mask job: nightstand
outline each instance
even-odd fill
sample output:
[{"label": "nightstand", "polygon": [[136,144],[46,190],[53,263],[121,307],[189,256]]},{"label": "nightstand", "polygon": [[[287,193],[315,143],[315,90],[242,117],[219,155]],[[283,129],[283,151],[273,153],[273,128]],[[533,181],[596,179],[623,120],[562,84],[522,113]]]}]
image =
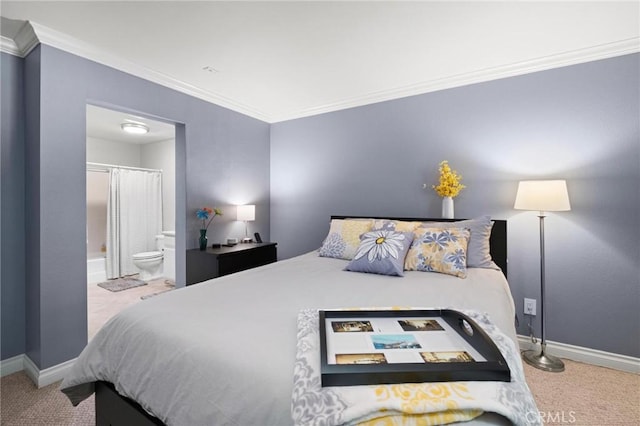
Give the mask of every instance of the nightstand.
[{"label": "nightstand", "polygon": [[187,250],[186,265],[186,284],[189,285],[237,272],[276,262],[277,258],[276,243],[267,242],[265,243],[244,243],[235,245],[230,247],[224,246],[217,248],[208,248],[203,251],[196,249]]}]

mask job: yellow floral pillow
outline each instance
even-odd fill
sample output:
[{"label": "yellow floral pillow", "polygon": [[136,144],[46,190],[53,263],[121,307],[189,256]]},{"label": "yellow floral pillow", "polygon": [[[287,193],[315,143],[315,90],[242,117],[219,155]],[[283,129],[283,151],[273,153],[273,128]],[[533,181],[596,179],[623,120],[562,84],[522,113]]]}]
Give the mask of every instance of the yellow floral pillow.
[{"label": "yellow floral pillow", "polygon": [[371,230],[373,225],[373,220],[345,219],[332,219],[329,232],[318,254],[322,257],[328,257],[348,260],[352,260],[360,244],[360,237]]},{"label": "yellow floral pillow", "polygon": [[437,272],[456,276],[462,278],[466,278],[466,255],[470,232],[468,229],[460,228],[450,228],[446,229],[438,228],[419,228],[416,231],[412,245],[405,259],[405,270],[421,271],[428,272]]}]

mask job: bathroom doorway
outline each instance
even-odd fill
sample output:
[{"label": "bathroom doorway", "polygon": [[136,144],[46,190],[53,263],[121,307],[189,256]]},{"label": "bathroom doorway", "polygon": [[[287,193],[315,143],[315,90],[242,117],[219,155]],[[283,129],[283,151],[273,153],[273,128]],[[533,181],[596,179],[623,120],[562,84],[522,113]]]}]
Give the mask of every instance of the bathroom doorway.
[{"label": "bathroom doorway", "polygon": [[140,116],[87,104],[86,112],[87,212],[87,294],[88,338],[91,339],[103,324],[125,307],[174,288],[175,282],[175,125]]}]

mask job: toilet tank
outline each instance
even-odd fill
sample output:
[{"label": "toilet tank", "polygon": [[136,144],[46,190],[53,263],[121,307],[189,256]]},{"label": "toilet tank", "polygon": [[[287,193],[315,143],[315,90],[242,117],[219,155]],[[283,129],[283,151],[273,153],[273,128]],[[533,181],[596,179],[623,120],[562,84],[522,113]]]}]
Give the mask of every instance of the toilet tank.
[{"label": "toilet tank", "polygon": [[175,248],[175,231],[163,231],[164,238],[163,243],[164,241],[164,247],[165,249],[170,248]]}]

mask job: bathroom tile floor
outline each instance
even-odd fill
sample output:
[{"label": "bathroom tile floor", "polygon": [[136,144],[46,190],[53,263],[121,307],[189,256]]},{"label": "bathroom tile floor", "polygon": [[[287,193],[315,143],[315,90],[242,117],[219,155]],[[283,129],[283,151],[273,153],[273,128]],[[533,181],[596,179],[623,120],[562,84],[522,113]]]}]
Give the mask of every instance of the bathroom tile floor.
[{"label": "bathroom tile floor", "polygon": [[[151,281],[146,285],[125,290],[118,292],[112,292],[97,286],[97,283],[88,285],[88,340],[92,339],[100,328],[113,316],[125,308],[141,301],[140,297],[173,289],[174,285],[173,281],[162,278]],[[131,277],[138,278],[135,275]]]}]

